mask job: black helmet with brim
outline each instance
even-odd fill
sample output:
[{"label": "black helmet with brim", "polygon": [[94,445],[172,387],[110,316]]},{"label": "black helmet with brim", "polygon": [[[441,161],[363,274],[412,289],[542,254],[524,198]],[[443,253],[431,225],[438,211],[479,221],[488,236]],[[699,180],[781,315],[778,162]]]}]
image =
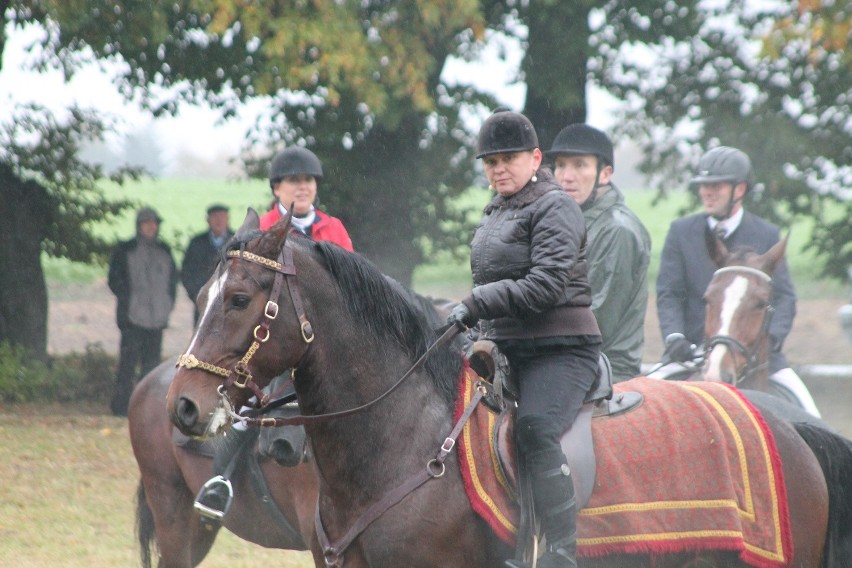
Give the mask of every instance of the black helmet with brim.
[{"label": "black helmet with brim", "polygon": [[538,139],[533,125],[526,116],[503,108],[499,108],[485,120],[479,132],[476,158],[481,158],[494,154],[527,151],[538,147]]},{"label": "black helmet with brim", "polygon": [[594,155],[607,165],[614,167],[614,156],[613,145],[609,137],[604,132],[582,123],[567,125],[558,133],[553,142],[551,149],[545,152],[546,157],[553,157],[561,155]]},{"label": "black helmet with brim", "polygon": [[319,181],[323,175],[321,163],[317,156],[310,150],[302,147],[294,146],[283,150],[277,153],[273,158],[270,164],[269,175],[270,185],[288,176],[299,175],[311,175]]}]

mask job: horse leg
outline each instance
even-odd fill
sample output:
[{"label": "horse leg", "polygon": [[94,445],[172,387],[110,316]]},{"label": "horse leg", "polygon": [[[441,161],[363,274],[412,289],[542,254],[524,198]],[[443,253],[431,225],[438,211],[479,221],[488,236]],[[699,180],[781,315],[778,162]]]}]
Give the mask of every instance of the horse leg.
[{"label": "horse leg", "polygon": [[203,560],[213,545],[219,526],[209,530],[201,523],[200,518],[193,510],[194,496],[181,479],[181,484],[161,483],[148,483],[144,491],[152,514],[160,557],[159,568],[193,568]]},{"label": "horse leg", "polygon": [[[145,506],[138,502],[137,518],[145,523],[140,523],[137,534],[140,544],[147,547],[148,559],[150,563],[151,523],[160,557],[159,568],[192,568],[200,563],[211,547],[217,532],[204,530],[193,508],[194,496],[187,484],[171,438],[172,429],[163,402],[168,385],[174,373],[174,364],[165,363],[144,377],[132,394],[128,410],[128,423],[131,443],[141,476],[141,483],[138,495],[144,498]],[[142,550],[143,564],[146,552]]]}]

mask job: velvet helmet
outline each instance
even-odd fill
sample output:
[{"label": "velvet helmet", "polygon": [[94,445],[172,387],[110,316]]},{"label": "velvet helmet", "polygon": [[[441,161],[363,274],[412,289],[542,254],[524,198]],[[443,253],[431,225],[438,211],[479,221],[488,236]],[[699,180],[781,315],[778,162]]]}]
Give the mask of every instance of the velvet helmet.
[{"label": "velvet helmet", "polygon": [[489,155],[500,153],[517,152],[531,150],[539,146],[538,139],[534,128],[528,117],[504,108],[498,108],[485,121],[479,131],[476,158],[482,158]]},{"label": "velvet helmet", "polygon": [[273,158],[270,164],[269,173],[269,181],[271,186],[287,176],[300,175],[311,175],[319,181],[323,175],[321,162],[313,152],[305,148],[294,146],[283,150],[277,153]]},{"label": "velvet helmet", "polygon": [[700,159],[697,167],[695,176],[690,180],[690,185],[694,187],[701,184],[710,183],[728,182],[735,185],[745,181],[748,191],[754,184],[754,175],[750,159],[743,151],[732,147],[719,146],[704,153]]},{"label": "velvet helmet", "polygon": [[594,155],[602,162],[602,166],[608,165],[614,168],[614,156],[613,145],[606,133],[583,123],[567,125],[558,133],[553,142],[551,149],[544,153],[550,158],[554,158],[560,155]]}]

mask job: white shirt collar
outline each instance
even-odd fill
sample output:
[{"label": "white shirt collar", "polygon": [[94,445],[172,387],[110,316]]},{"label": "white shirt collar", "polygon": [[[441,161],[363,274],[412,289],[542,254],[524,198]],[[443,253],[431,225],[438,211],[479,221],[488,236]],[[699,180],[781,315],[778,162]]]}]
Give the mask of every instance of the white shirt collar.
[{"label": "white shirt collar", "polygon": [[717,225],[725,229],[725,233],[724,238],[726,238],[732,234],[738,227],[742,220],[744,214],[744,210],[741,206],[737,212],[730,217],[722,221],[720,221],[709,215],[707,219],[710,230],[715,232]]}]

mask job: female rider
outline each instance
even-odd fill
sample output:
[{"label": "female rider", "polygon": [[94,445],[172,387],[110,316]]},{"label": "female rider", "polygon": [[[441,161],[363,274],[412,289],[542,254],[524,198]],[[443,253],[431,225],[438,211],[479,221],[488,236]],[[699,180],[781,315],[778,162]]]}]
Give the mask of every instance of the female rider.
[{"label": "female rider", "polygon": [[269,177],[270,186],[276,201],[271,210],[260,218],[260,229],[266,230],[287,213],[287,207],[293,204],[292,226],[294,231],[317,241],[331,241],[349,251],[353,251],[352,242],[344,226],[340,220],[321,211],[313,206],[317,196],[318,182],[323,176],[321,162],[313,152],[305,148],[294,146],[277,153],[270,164]]},{"label": "female rider", "polygon": [[[483,123],[478,138],[478,157],[482,159],[490,188],[498,193],[486,207],[471,244],[471,263],[474,285],[471,293],[449,314],[448,321],[470,327],[482,319],[480,337],[493,340],[506,355],[518,379],[519,389],[516,428],[516,444],[533,482],[533,499],[547,542],[547,550],[537,563],[541,568],[576,567],[576,509],[573,484],[559,439],[574,421],[597,374],[601,337],[591,306],[586,257],[586,229],[579,205],[557,185],[548,169],[540,168],[542,157],[534,127],[523,114],[498,110]],[[506,565],[517,567],[529,566],[510,559]]]}]

